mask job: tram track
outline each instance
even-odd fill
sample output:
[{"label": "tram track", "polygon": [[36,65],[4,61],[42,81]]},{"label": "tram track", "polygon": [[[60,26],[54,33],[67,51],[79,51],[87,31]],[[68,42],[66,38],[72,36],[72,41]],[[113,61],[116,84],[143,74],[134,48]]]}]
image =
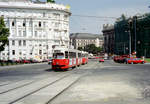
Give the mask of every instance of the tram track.
[{"label": "tram track", "polygon": [[61,80],[59,80],[48,86],[44,88],[42,88],[39,90],[27,96],[20,99],[17,100],[19,101],[12,102],[8,104],[51,104],[51,102],[61,94],[68,89],[79,80],[82,76],[83,75],[78,75],[78,76],[74,74],[73,74],[69,76],[64,78]]},{"label": "tram track", "polygon": [[11,104],[21,99],[34,93],[44,88],[45,88],[50,85],[60,80],[61,80],[66,77],[70,75],[68,72],[67,74],[62,74],[64,75],[60,74],[57,74],[59,75],[52,77],[54,78],[49,78],[35,82],[36,83],[31,83],[27,85],[16,88],[13,89],[4,93],[0,94],[0,104]]},{"label": "tram track", "polygon": [[[78,73],[76,73],[82,70],[77,70],[75,69],[70,71],[64,72],[60,72],[50,73],[50,76],[46,75],[43,75],[35,77],[36,80],[27,78],[26,81],[27,82],[23,83],[25,80],[14,81],[16,82],[14,83],[1,83],[2,86],[0,86],[0,104],[39,104],[31,101],[38,101],[38,99],[40,99],[40,95],[41,97],[43,93],[49,92],[51,93],[47,95],[50,96],[46,98],[44,102],[44,103],[42,101],[42,104],[46,104],[50,104],[54,99],[68,89],[79,80],[81,76],[85,75],[85,73],[83,74],[82,72]],[[83,68],[89,66],[85,65],[87,66],[80,66]],[[29,100],[29,103],[23,103],[27,101],[28,102]],[[52,92],[56,90],[58,92]],[[35,96],[39,95],[39,97],[35,97]],[[23,82],[21,83],[20,83],[21,81]],[[33,98],[34,95],[35,98]],[[18,84],[15,84],[16,83]],[[24,100],[25,99],[27,100]]]},{"label": "tram track", "polygon": [[[0,87],[0,94],[6,93],[12,90],[16,90],[15,89],[23,87],[28,85],[34,83],[34,81],[29,81],[25,82],[25,81],[20,81],[23,82],[22,84],[19,83],[18,87],[17,85],[16,87],[16,82],[12,88],[10,85],[11,84],[6,85],[2,87]],[[19,82],[21,82],[19,81],[17,81]]]},{"label": "tram track", "polygon": [[51,102],[64,92],[66,91],[77,82],[82,78],[80,77],[72,83],[60,92],[57,94],[46,103],[44,104],[51,104]]},{"label": "tram track", "polygon": [[49,83],[49,84],[42,87],[24,96],[9,103],[10,104],[16,104],[14,103],[22,99],[35,93],[53,84],[56,83],[56,82],[61,80],[65,78],[65,77],[69,77],[67,76],[69,75],[65,76],[59,79],[54,81],[55,82]]},{"label": "tram track", "polygon": [[3,86],[10,84],[10,82],[1,82],[0,85],[0,87]]},{"label": "tram track", "polygon": [[30,79],[26,80],[28,79],[24,80],[20,80],[10,83],[5,84],[1,86],[0,87],[0,94],[6,93],[12,90],[14,90],[28,85],[32,84],[36,82],[41,81],[49,76],[45,76],[47,77],[42,77],[39,81],[38,77],[36,80],[28,80]]}]

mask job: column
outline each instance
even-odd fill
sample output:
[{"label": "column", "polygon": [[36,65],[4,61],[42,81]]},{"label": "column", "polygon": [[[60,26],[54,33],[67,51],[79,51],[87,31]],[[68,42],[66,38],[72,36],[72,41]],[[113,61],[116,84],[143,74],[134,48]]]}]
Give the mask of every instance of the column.
[{"label": "column", "polygon": [[19,36],[18,31],[18,22],[19,22],[16,17],[15,21],[16,33],[15,37],[16,36]]},{"label": "column", "polygon": [[30,32],[28,32],[29,30],[29,20],[27,19],[25,19],[25,29],[26,37],[30,37],[28,33]]}]

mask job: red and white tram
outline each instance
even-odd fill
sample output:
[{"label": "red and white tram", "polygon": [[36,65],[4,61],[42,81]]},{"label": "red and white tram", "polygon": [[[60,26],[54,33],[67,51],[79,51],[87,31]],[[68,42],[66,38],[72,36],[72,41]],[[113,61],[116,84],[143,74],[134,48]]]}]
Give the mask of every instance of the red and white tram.
[{"label": "red and white tram", "polygon": [[88,57],[84,57],[88,55],[83,55],[86,54],[78,50],[73,49],[69,49],[61,46],[62,47],[55,47],[54,51],[53,49],[53,53],[52,68],[54,70],[58,70],[58,69],[62,70],[70,68],[76,68],[74,67],[79,66],[88,62]]},{"label": "red and white tram", "polygon": [[87,52],[83,52],[82,50],[82,63],[83,65],[88,63],[88,53]]}]

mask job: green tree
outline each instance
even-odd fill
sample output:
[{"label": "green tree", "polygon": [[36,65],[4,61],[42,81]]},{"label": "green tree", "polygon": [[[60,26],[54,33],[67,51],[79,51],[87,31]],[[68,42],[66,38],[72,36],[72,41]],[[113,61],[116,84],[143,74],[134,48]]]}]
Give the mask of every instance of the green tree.
[{"label": "green tree", "polygon": [[47,2],[55,3],[55,0],[47,0]]},{"label": "green tree", "polygon": [[84,49],[84,51],[86,51],[90,53],[97,54],[101,52],[102,50],[102,48],[100,47],[96,47],[95,44],[88,44],[90,45],[86,45]]},{"label": "green tree", "polygon": [[0,17],[0,52],[4,50],[5,49],[5,45],[8,45],[8,41],[9,31],[8,27],[7,29],[4,22],[4,18],[2,17]]},{"label": "green tree", "polygon": [[78,50],[83,51],[84,49],[82,47],[78,47]]}]

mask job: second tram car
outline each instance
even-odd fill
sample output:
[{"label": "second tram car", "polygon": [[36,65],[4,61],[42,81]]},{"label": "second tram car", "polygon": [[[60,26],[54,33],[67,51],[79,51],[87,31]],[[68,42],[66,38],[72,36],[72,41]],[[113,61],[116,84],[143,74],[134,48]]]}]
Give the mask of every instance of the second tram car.
[{"label": "second tram car", "polygon": [[82,63],[83,65],[88,63],[88,53],[86,52],[82,52]]},{"label": "second tram car", "polygon": [[62,47],[57,47],[53,50],[53,54],[52,67],[53,70],[59,70],[57,69],[62,70],[64,70],[70,68],[76,68],[74,67],[79,66],[88,62],[88,58],[87,55],[88,57],[87,52],[85,56],[85,52],[82,52],[78,50],[73,49],[69,49],[61,46]]}]

